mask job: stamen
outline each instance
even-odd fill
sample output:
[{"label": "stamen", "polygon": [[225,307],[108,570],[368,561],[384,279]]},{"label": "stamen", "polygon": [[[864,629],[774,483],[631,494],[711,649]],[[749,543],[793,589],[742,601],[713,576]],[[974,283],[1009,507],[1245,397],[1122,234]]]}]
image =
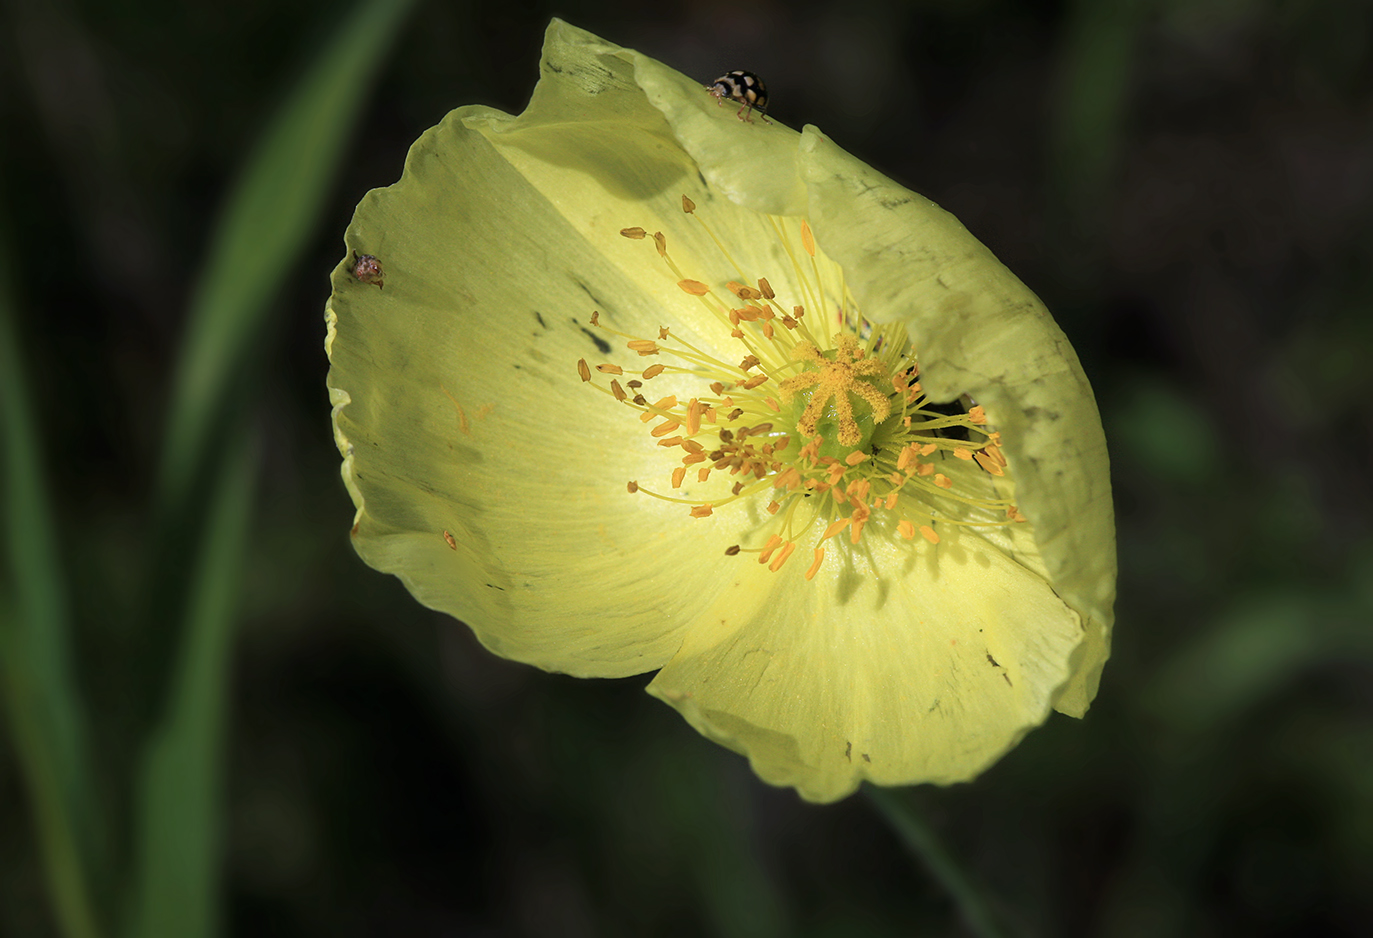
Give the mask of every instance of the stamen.
[{"label": "stamen", "polygon": [[846,517],[832,523],[827,527],[821,538],[822,541],[832,537],[840,532],[851,523],[851,518]]},{"label": "stamen", "polygon": [[767,563],[772,554],[783,542],[780,536],[773,534],[764,545],[757,562],[761,564]]},{"label": "stamen", "polygon": [[[919,365],[904,325],[876,325],[863,317],[844,283],[843,271],[820,253],[808,221],[767,217],[786,265],[781,298],[764,271],[744,269],[701,215],[695,202],[683,193],[682,211],[702,227],[736,275],[709,281],[693,278],[692,265],[677,266],[662,232],[652,233],[655,250],[669,274],[664,280],[700,301],[721,340],[741,343],[735,355],[708,342],[694,345],[660,324],[656,339],[617,332],[592,313],[591,323],[615,335],[626,350],[640,356],[675,356],[671,364],[655,363],[635,373],[614,360],[593,366],[578,360],[579,377],[613,400],[633,408],[657,446],[672,452],[677,465],[666,467],[674,495],[628,483],[627,490],[689,507],[691,518],[709,518],[716,509],[747,498],[765,502],[761,548],[734,544],[725,554],[756,553],[761,564],[778,573],[802,538],[816,538],[806,580],[814,579],[832,542],[857,546],[872,515],[901,509],[930,517],[930,524],[918,527],[906,517],[883,529],[908,542],[919,535],[937,545],[936,523],[982,526],[1009,525],[1027,520],[1009,498],[996,498],[989,479],[1010,473],[997,429],[986,427],[986,413],[973,401],[965,413],[930,406],[918,381]],[[650,404],[640,391],[646,381],[669,374],[677,391]],[[707,496],[680,494],[691,468]],[[630,241],[650,237],[642,227],[620,229]],[[629,374],[628,391],[616,379]],[[811,323],[834,324],[811,332]],[[711,439],[696,439],[708,427]]]},{"label": "stamen", "polygon": [[788,542],[769,566],[769,571],[776,573],[796,549],[796,542]]},{"label": "stamen", "polygon": [[805,574],[805,580],[812,580],[822,565],[825,555],[825,549],[821,547],[814,548],[814,558],[812,563]]}]

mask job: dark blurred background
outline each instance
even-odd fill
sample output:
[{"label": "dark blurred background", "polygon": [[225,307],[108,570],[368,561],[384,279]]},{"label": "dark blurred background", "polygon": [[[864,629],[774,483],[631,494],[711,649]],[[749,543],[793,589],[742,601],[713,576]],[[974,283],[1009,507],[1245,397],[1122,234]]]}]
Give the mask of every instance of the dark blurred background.
[{"label": "dark blurred background", "polygon": [[[225,859],[226,936],[966,935],[957,910],[861,795],[822,809],[755,781],[741,759],[706,742],[632,680],[581,682],[494,659],[457,623],[419,607],[395,580],[365,569],[347,544],[352,515],[328,424],[322,310],[352,208],[365,191],[397,180],[408,144],[454,106],[480,102],[518,113],[534,85],[543,25],[554,14],[705,80],[737,67],[765,77],[778,121],[817,124],[845,148],[952,211],[1048,303],[1079,352],[1098,396],[1112,453],[1121,567],[1117,638],[1096,705],[1081,723],[1057,715],[975,783],[914,796],[1019,936],[1358,935],[1373,929],[1373,309],[1373,6],[1362,0],[1015,0],[479,3],[419,3],[373,93],[355,103],[364,118],[311,249],[279,297],[254,370],[264,470],[233,670]],[[103,773],[127,770],[140,636],[124,625],[187,303],[217,210],[273,108],[343,12],[341,1],[10,0],[0,7],[0,194],[23,316],[19,325],[58,505],[64,569],[82,584],[79,663]],[[55,936],[22,777],[10,746],[0,746],[0,934]]]}]

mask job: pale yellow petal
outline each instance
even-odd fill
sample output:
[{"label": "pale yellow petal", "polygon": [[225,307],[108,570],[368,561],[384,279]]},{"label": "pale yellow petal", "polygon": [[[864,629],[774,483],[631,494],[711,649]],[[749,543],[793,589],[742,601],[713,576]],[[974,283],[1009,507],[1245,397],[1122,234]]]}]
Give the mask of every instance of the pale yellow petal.
[{"label": "pale yellow petal", "polygon": [[1074,351],[1041,302],[953,217],[927,199],[894,183],[837,147],[813,127],[806,127],[801,145],[802,165],[810,194],[810,214],[818,242],[847,270],[850,285],[866,316],[878,321],[905,320],[920,354],[922,385],[934,400],[950,400],[967,393],[984,407],[991,423],[1001,430],[1021,509],[1033,524],[1037,545],[1055,591],[1084,618],[1083,645],[1076,657],[1073,680],[1062,691],[1062,710],[1079,715],[1093,696],[1108,649],[1115,589],[1114,523],[1105,440],[1092,392]]},{"label": "pale yellow petal", "polygon": [[666,478],[672,464],[631,410],[580,382],[577,359],[644,362],[587,324],[597,307],[621,325],[655,332],[659,318],[615,264],[570,225],[556,206],[526,181],[468,121],[485,128],[507,118],[484,109],[463,109],[424,136],[412,150],[402,182],[366,197],[346,235],[351,249],[376,255],[385,267],[385,288],[353,280],[346,263],[336,269],[329,313],[330,386],[345,478],[359,508],[353,541],[367,563],[401,577],[419,600],[468,622],[487,645],[502,655],[579,675],[617,676],[651,670],[669,659],[711,588],[731,532],[715,520],[692,521],[684,509],[626,493],[629,479]]},{"label": "pale yellow petal", "polygon": [[832,801],[851,793],[863,779],[886,785],[932,782],[944,784],[970,779],[990,765],[1047,715],[1082,635],[1078,618],[1043,581],[974,534],[943,525],[939,545],[896,539],[894,519],[870,523],[856,549],[836,538],[815,580],[805,584],[800,553],[777,574],[750,560],[734,569],[728,587],[686,637],[683,647],[648,689],[675,707],[702,733],[748,756],[755,771],[771,784],[795,786],[809,801]]},{"label": "pale yellow petal", "polygon": [[751,123],[736,118],[737,105],[722,102],[704,90],[703,84],[641,54],[627,51],[626,55],[635,65],[635,78],[650,102],[662,112],[678,142],[692,157],[709,183],[732,202],[756,211],[779,215],[803,215],[806,210],[806,191],[797,168],[798,133],[782,124],[755,116]]}]

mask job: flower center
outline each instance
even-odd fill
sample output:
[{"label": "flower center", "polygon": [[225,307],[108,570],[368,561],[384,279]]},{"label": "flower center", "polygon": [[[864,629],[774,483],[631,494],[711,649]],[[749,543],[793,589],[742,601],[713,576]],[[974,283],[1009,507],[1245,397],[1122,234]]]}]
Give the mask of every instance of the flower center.
[{"label": "flower center", "polygon": [[[783,303],[763,276],[753,285],[733,280],[718,288],[687,276],[669,254],[663,233],[651,236],[660,257],[682,291],[699,299],[709,316],[743,353],[737,365],[686,342],[661,326],[656,340],[617,332],[592,315],[591,324],[623,339],[625,349],[655,362],[637,371],[617,363],[577,363],[581,378],[636,412],[651,438],[679,463],[670,473],[670,494],[630,481],[628,491],[684,505],[693,519],[711,517],[716,509],[742,501],[761,506],[754,546],[731,545],[726,554],[754,553],[776,573],[802,542],[809,542],[814,555],[805,577],[811,580],[823,565],[827,545],[843,532],[854,546],[874,516],[885,519],[898,537],[939,543],[938,525],[995,526],[1026,521],[1015,505],[999,433],[989,428],[981,406],[935,405],[921,391],[916,353],[901,323],[877,325],[863,318],[843,284],[842,269],[819,253],[806,220],[769,218],[791,265],[799,304]],[[672,393],[650,402],[646,384],[663,374],[690,378],[698,391],[684,401]],[[643,228],[625,228],[620,234],[635,241],[650,237]],[[705,227],[691,200],[683,196],[683,211]],[[832,317],[833,326],[812,331],[813,320]],[[706,226],[710,237],[728,257],[724,243]]]}]

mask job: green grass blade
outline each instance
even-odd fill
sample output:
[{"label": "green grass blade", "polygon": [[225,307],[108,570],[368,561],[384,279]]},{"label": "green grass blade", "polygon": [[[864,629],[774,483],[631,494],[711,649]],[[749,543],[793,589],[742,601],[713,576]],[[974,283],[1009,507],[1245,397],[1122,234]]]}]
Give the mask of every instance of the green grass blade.
[{"label": "green grass blade", "polygon": [[272,299],[312,233],[372,79],[413,0],[364,0],[277,111],[230,198],[212,241],[209,259],[195,295],[175,383],[161,463],[158,495],[163,513],[175,515],[185,508],[197,472],[203,468],[217,433],[216,420],[233,379],[260,332]]},{"label": "green grass blade", "polygon": [[943,845],[920,812],[904,796],[909,793],[865,784],[863,790],[908,848],[922,863],[953,899],[971,933],[981,938],[1003,938],[1007,934],[998,922],[986,897]]},{"label": "green grass blade", "polygon": [[0,603],[0,673],[6,715],[28,789],[46,875],[58,923],[66,938],[93,938],[101,934],[93,901],[96,803],[91,792],[85,717],[71,661],[69,612],[58,557],[56,532],[44,479],[38,435],[33,422],[23,361],[18,351],[14,294],[7,263],[9,252],[0,243],[0,479],[6,565],[4,598]]},{"label": "green grass blade", "polygon": [[204,517],[198,544],[187,542],[193,568],[185,598],[185,616],[160,715],[148,745],[138,792],[136,872],[127,926],[130,938],[210,938],[219,928],[218,871],[222,757],[226,725],[224,691],[252,497],[252,471],[245,455],[236,454],[214,474],[207,516],[192,504],[228,440],[241,436],[222,421],[235,377],[249,359],[274,295],[314,228],[366,91],[411,2],[407,0],[365,0],[346,21],[272,120],[224,212],[192,310],[173,394],[158,493],[160,518],[184,525],[189,517]]},{"label": "green grass blade", "polygon": [[196,574],[189,589],[190,603],[165,720],[150,741],[139,790],[138,882],[130,934],[142,938],[207,938],[217,931],[219,906],[218,897],[219,821],[225,724],[225,688],[253,500],[254,471],[249,449],[241,440],[224,465],[207,520]]}]

